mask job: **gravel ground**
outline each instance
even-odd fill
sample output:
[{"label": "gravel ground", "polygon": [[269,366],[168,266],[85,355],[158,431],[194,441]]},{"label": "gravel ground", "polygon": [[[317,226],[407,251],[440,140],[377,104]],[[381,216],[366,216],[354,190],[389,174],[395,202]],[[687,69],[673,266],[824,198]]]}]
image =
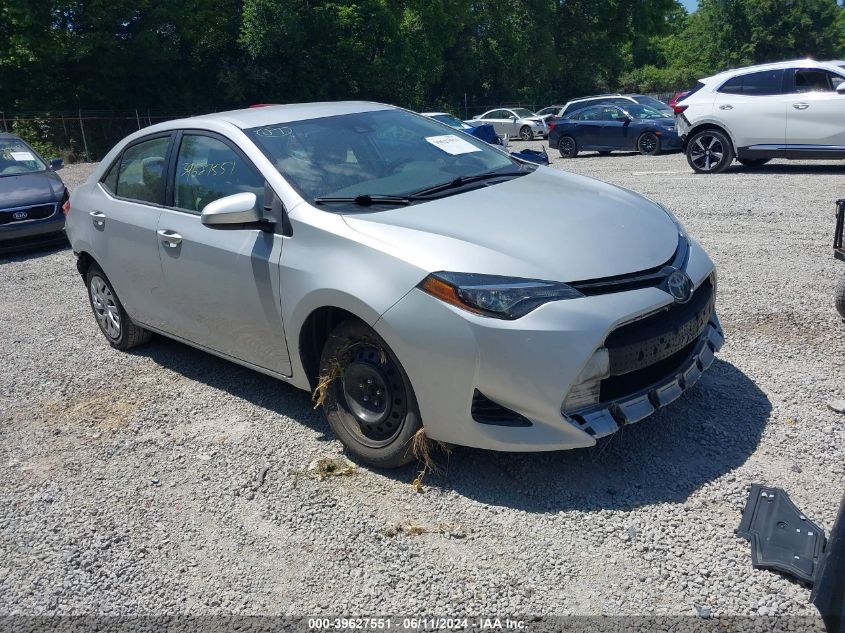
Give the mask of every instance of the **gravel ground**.
[{"label": "gravel ground", "polygon": [[[589,450],[544,454],[501,454],[457,448],[441,472],[427,477],[422,494],[411,488],[415,468],[385,473],[358,467],[351,475],[319,479],[306,471],[313,459],[341,455],[341,448],[304,392],[164,338],[126,354],[112,350],[97,329],[69,250],[40,251],[0,260],[0,614],[456,614],[604,614],[814,615],[806,589],[778,575],[751,569],[748,543],[734,536],[751,482],[783,486],[805,513],[830,530],[845,483],[845,417],[827,410],[826,403],[845,396],[842,359],[843,324],[832,308],[832,286],[845,269],[830,257],[834,199],[845,194],[842,164],[775,162],[753,173],[736,168],[717,176],[694,176],[681,156],[585,155],[570,161],[553,158],[553,166],[630,187],[668,206],[719,265],[719,309],[727,340],[718,360],[694,389],[673,405]],[[91,166],[77,165],[61,172],[70,188],[84,180]]]}]

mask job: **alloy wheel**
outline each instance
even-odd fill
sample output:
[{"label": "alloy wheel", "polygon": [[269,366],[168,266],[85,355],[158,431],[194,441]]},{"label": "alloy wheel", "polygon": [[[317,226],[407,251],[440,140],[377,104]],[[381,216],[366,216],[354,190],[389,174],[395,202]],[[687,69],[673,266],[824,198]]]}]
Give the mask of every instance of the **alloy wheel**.
[{"label": "alloy wheel", "polygon": [[725,148],[721,139],[713,135],[707,134],[701,134],[693,141],[689,156],[694,166],[702,171],[712,171],[718,168],[724,159],[725,152]]},{"label": "alloy wheel", "polygon": [[520,131],[520,135],[523,141],[527,141],[532,140],[533,136],[532,130],[527,126],[523,126]]},{"label": "alloy wheel", "polygon": [[559,149],[561,156],[565,158],[569,158],[573,156],[575,151],[575,143],[573,139],[569,137],[565,137],[560,140],[559,145]]},{"label": "alloy wheel", "polygon": [[640,153],[650,155],[657,151],[659,141],[656,135],[652,133],[646,133],[641,136],[639,142]]},{"label": "alloy wheel", "polygon": [[110,339],[117,340],[120,336],[121,331],[120,310],[113,294],[103,279],[98,276],[92,276],[90,284],[90,288],[91,299],[96,318],[102,330]]}]

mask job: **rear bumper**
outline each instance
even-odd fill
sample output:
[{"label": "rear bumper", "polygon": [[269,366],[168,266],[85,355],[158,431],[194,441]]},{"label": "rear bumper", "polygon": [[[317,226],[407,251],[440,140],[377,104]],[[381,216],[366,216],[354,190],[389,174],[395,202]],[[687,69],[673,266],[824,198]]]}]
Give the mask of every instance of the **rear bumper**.
[{"label": "rear bumper", "polygon": [[9,223],[0,226],[0,253],[10,253],[43,246],[66,243],[67,239],[64,232],[65,222],[65,217],[59,210],[48,218]]}]

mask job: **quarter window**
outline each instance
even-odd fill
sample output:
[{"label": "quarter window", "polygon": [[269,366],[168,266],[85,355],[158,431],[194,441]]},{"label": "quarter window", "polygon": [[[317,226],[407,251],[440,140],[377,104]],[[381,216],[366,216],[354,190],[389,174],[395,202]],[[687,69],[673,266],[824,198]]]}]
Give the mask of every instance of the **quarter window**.
[{"label": "quarter window", "polygon": [[263,199],[264,181],[263,177],[233,149],[222,141],[205,135],[185,134],[182,138],[177,159],[175,179],[174,205],[178,208],[193,212],[200,213],[207,204],[221,198],[239,193],[250,192],[256,195],[260,203]]},{"label": "quarter window", "polygon": [[[119,166],[119,171],[114,182],[114,193],[119,197],[156,204],[163,204],[164,192],[164,175],[166,167],[166,160],[170,137],[160,137],[132,145],[124,151]],[[110,171],[107,181],[113,177]]]}]

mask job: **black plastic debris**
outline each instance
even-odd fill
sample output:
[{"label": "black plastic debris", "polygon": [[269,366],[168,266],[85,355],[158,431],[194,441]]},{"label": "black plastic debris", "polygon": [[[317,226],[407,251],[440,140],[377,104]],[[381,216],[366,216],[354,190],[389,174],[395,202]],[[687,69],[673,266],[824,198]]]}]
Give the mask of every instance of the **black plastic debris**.
[{"label": "black plastic debris", "polygon": [[815,580],[820,558],[826,542],[825,532],[802,514],[782,489],[753,484],[740,524],[736,534],[750,541],[752,550],[752,563],[754,567],[774,569],[793,576],[806,583],[812,585]]},{"label": "black plastic debris", "polygon": [[782,489],[753,484],[739,527],[735,533],[751,542],[752,564],[755,568],[773,569],[794,577],[812,588],[811,601],[820,612],[828,633],[845,633],[845,495],[829,540],[822,530],[798,509]]}]

